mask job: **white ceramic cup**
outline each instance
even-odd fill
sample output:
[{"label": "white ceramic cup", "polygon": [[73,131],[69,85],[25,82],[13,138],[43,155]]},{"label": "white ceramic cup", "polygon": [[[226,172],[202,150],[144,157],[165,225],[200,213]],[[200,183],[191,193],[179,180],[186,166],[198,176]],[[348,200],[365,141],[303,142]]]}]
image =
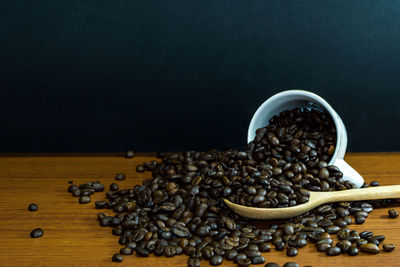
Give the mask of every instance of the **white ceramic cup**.
[{"label": "white ceramic cup", "polygon": [[347,134],[346,129],[340,117],[330,105],[321,97],[313,93],[302,90],[287,90],[274,95],[265,101],[258,109],[253,116],[248,129],[248,142],[252,142],[256,134],[256,130],[265,126],[268,125],[270,119],[274,116],[285,110],[297,108],[315,108],[327,112],[332,118],[336,126],[337,140],[335,151],[328,165],[336,165],[343,173],[343,179],[353,183],[358,187],[363,186],[364,180],[361,175],[343,160],[347,146]]}]

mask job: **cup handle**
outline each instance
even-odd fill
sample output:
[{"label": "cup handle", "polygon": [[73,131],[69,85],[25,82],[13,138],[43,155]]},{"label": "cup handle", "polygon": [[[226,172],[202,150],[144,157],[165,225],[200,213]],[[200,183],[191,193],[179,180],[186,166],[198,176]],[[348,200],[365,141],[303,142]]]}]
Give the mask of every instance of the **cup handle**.
[{"label": "cup handle", "polygon": [[359,188],[363,185],[364,181],[363,177],[346,162],[342,159],[337,159],[333,164],[341,170],[343,174],[343,179],[346,180],[347,180],[355,184],[357,188]]}]

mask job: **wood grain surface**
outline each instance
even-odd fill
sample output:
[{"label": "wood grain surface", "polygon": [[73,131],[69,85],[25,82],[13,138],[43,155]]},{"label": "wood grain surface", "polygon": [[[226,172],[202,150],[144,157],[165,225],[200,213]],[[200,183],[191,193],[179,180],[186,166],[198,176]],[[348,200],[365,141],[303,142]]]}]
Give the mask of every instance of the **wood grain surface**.
[{"label": "wood grain surface", "polygon": [[[142,154],[132,159],[126,159],[120,154],[0,154],[0,266],[132,266],[139,267],[162,266],[186,266],[187,257],[183,255],[170,258],[153,256],[142,258],[135,256],[125,256],[122,263],[111,263],[111,256],[119,250],[118,237],[112,235],[110,227],[100,227],[96,219],[96,214],[99,210],[94,209],[94,201],[104,199],[104,192],[96,193],[92,196],[92,202],[88,204],[79,204],[77,199],[67,192],[68,180],[79,184],[99,180],[106,186],[113,182],[115,174],[121,172],[126,173],[127,179],[118,183],[121,188],[130,188],[152,175],[148,172],[144,173],[136,173],[135,168],[138,163],[154,159],[153,154]],[[297,262],[301,266],[309,265],[314,266],[400,266],[400,219],[390,219],[387,215],[387,208],[374,210],[363,225],[351,225],[350,228],[360,231],[367,230],[386,235],[385,243],[392,243],[399,247],[390,253],[380,251],[379,255],[370,255],[362,253],[355,257],[344,255],[329,257],[319,251],[318,253],[312,243],[299,250],[299,255],[291,258],[285,256],[285,252],[272,251],[262,254],[268,262],[275,262],[282,265],[289,261]],[[351,153],[346,156],[346,160],[361,173],[367,182],[377,180],[382,185],[400,184],[400,153]],[[44,229],[44,236],[36,239],[30,238],[30,232],[37,227]],[[27,210],[30,203],[37,203],[40,209],[34,213]],[[232,261],[224,261],[224,266],[236,266]],[[208,262],[203,260],[201,266],[209,266]]]}]

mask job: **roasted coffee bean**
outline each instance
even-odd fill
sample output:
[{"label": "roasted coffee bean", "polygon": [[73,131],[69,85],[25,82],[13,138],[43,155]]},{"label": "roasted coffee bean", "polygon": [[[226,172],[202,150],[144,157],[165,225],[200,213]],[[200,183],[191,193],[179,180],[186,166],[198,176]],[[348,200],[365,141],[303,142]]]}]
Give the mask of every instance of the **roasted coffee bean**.
[{"label": "roasted coffee bean", "polygon": [[30,234],[31,237],[34,238],[38,238],[42,236],[43,236],[43,230],[41,228],[37,228],[33,230]]},{"label": "roasted coffee bean", "polygon": [[260,256],[255,256],[257,257],[252,257],[251,260],[252,264],[263,264],[265,261],[264,257]]},{"label": "roasted coffee bean", "polygon": [[325,229],[326,232],[330,234],[336,234],[340,229],[340,227],[336,225],[329,225],[331,226],[327,226]]},{"label": "roasted coffee bean", "polygon": [[292,257],[297,255],[298,253],[298,252],[297,248],[292,247],[288,247],[286,253],[287,256]]},{"label": "roasted coffee bean", "polygon": [[118,191],[119,189],[119,188],[118,184],[114,183],[111,183],[109,188],[110,188],[111,191]]},{"label": "roasted coffee bean", "polygon": [[95,203],[95,207],[98,209],[104,209],[106,206],[106,201],[96,201]]},{"label": "roasted coffee bean", "polygon": [[210,262],[211,265],[216,266],[222,264],[223,260],[224,259],[220,256],[218,255],[214,255],[216,256],[211,257]]},{"label": "roasted coffee bean", "polygon": [[395,245],[393,244],[384,244],[383,247],[384,251],[389,252],[393,251],[395,249]]},{"label": "roasted coffee bean", "polygon": [[238,254],[238,252],[237,251],[233,249],[228,249],[230,250],[227,250],[225,254],[225,258],[228,260],[234,260],[235,258]]},{"label": "roasted coffee bean", "polygon": [[120,254],[117,253],[113,255],[112,260],[114,262],[122,262],[123,260],[123,256]]},{"label": "roasted coffee bean", "polygon": [[125,158],[133,158],[135,155],[134,151],[132,150],[127,150],[125,153]]},{"label": "roasted coffee bean", "polygon": [[336,256],[340,254],[341,253],[341,249],[338,247],[331,247],[326,250],[326,254],[329,256]]},{"label": "roasted coffee bean", "polygon": [[373,236],[373,232],[369,231],[364,231],[360,233],[360,238],[365,239],[367,239]]},{"label": "roasted coffee bean", "polygon": [[252,263],[250,259],[246,258],[238,260],[237,264],[238,264],[239,267],[247,267]]},{"label": "roasted coffee bean", "polygon": [[79,187],[73,184],[74,185],[71,185],[69,186],[67,191],[70,193],[71,193],[75,190],[80,188]]},{"label": "roasted coffee bean", "polygon": [[270,262],[266,264],[265,263],[264,267],[280,267],[280,265],[275,263]]},{"label": "roasted coffee bean", "polygon": [[81,196],[81,192],[82,193],[80,189],[76,189],[72,191],[72,196],[78,197]]},{"label": "roasted coffee bean", "polygon": [[172,228],[173,233],[177,236],[180,237],[186,237],[190,236],[190,232],[188,228],[182,223],[176,223]]},{"label": "roasted coffee bean", "polygon": [[144,166],[142,165],[138,165],[136,168],[136,172],[144,172],[145,170]]},{"label": "roasted coffee bean", "polygon": [[375,186],[379,186],[379,183],[376,181],[372,181],[370,184],[370,186],[375,187]]},{"label": "roasted coffee bean", "polygon": [[29,205],[28,210],[31,211],[37,211],[38,210],[38,206],[35,204],[33,203]]},{"label": "roasted coffee bean", "polygon": [[388,212],[389,217],[392,218],[397,218],[399,214],[395,209],[389,209]]},{"label": "roasted coffee bean", "polygon": [[269,252],[271,249],[271,247],[269,243],[261,243],[259,247],[260,252]]},{"label": "roasted coffee bean", "polygon": [[142,247],[138,246],[135,250],[136,250],[136,254],[139,256],[144,257],[148,257],[150,253],[149,251]]},{"label": "roasted coffee bean", "polygon": [[120,254],[125,255],[131,255],[133,254],[133,250],[131,248],[127,247],[123,248],[120,249]]},{"label": "roasted coffee bean", "polygon": [[200,265],[201,263],[199,259],[195,258],[189,258],[187,262],[188,266],[189,267],[200,267]]},{"label": "roasted coffee bean", "polygon": [[118,173],[117,175],[116,173],[115,180],[120,181],[125,180],[125,178],[126,178],[124,173]]},{"label": "roasted coffee bean", "polygon": [[363,224],[365,221],[365,217],[363,216],[356,216],[355,219],[356,224]]},{"label": "roasted coffee bean", "polygon": [[79,199],[79,203],[81,204],[85,204],[90,202],[91,200],[90,196],[81,196]]},{"label": "roasted coffee bean", "polygon": [[339,242],[336,245],[336,247],[339,247],[342,253],[346,253],[348,250],[352,245],[353,244],[349,241],[347,240],[343,240]]},{"label": "roasted coffee bean", "polygon": [[285,225],[283,228],[283,230],[286,235],[290,235],[294,233],[294,229],[292,225]]},{"label": "roasted coffee bean", "polygon": [[327,243],[322,243],[318,245],[317,246],[317,250],[321,252],[326,252],[330,247],[331,249],[331,245]]},{"label": "roasted coffee bean", "polygon": [[357,247],[355,247],[351,246],[347,251],[347,253],[349,256],[353,256],[358,255],[358,251],[359,252]]},{"label": "roasted coffee bean", "polygon": [[283,267],[299,267],[299,265],[297,263],[293,262],[288,262],[284,264]]},{"label": "roasted coffee bean", "polygon": [[372,254],[376,254],[379,253],[380,250],[378,246],[372,243],[365,243],[367,244],[362,244],[360,247],[361,251]]}]

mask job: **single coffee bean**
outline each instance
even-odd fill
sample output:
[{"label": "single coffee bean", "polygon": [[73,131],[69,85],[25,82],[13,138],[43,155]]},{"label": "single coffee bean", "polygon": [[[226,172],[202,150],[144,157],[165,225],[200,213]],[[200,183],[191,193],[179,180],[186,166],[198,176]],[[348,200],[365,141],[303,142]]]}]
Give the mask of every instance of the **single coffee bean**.
[{"label": "single coffee bean", "polygon": [[120,249],[120,254],[125,255],[131,255],[133,254],[133,250],[132,249],[128,247],[125,247]]},{"label": "single coffee bean", "polygon": [[211,257],[210,262],[210,264],[214,266],[222,264],[223,260],[224,259],[220,256],[218,255],[214,255],[216,256]]},{"label": "single coffee bean", "polygon": [[283,267],[299,267],[299,265],[297,263],[293,262],[288,262],[284,264]]},{"label": "single coffee bean", "polygon": [[90,196],[81,196],[79,199],[79,203],[81,204],[85,204],[91,202],[91,200]]},{"label": "single coffee bean", "polygon": [[348,240],[342,240],[335,245],[338,247],[339,247],[342,253],[346,253],[348,250],[352,245],[352,243]]},{"label": "single coffee bean", "polygon": [[271,249],[271,245],[268,243],[261,243],[259,247],[260,252],[269,252]]},{"label": "single coffee bean", "polygon": [[384,244],[383,247],[384,251],[389,252],[393,251],[395,249],[395,245],[393,244]]},{"label": "single coffee bean", "polygon": [[297,255],[298,253],[298,252],[297,248],[293,247],[288,247],[286,253],[287,256],[292,257]]},{"label": "single coffee bean", "polygon": [[341,249],[338,247],[331,247],[326,250],[326,254],[329,256],[336,256],[340,254],[341,253]]},{"label": "single coffee bean", "polygon": [[125,153],[125,158],[133,158],[135,155],[134,151],[132,150],[127,150]]},{"label": "single coffee bean", "polygon": [[356,224],[363,224],[365,221],[366,217],[362,216],[356,216],[355,219]]},{"label": "single coffee bean", "polygon": [[263,264],[265,261],[264,257],[260,256],[255,256],[257,257],[252,257],[251,260],[252,264]]},{"label": "single coffee bean", "polygon": [[280,267],[280,265],[276,263],[268,262],[270,263],[267,263],[263,266],[266,267]]},{"label": "single coffee bean", "polygon": [[37,228],[33,230],[30,234],[31,237],[34,238],[38,238],[42,236],[43,236],[43,230],[41,228]]},{"label": "single coffee bean", "polygon": [[125,180],[125,178],[126,178],[124,173],[118,173],[117,175],[116,173],[115,180],[120,181]]},{"label": "single coffee bean", "polygon": [[395,209],[389,209],[388,212],[390,218],[397,218],[399,214]]},{"label": "single coffee bean", "polygon": [[370,184],[370,186],[376,187],[374,186],[379,186],[379,183],[377,181],[372,181]]},{"label": "single coffee bean", "polygon": [[321,252],[326,252],[330,247],[331,249],[331,244],[326,243],[322,243],[318,245],[317,246],[317,250]]},{"label": "single coffee bean", "polygon": [[187,263],[188,265],[188,267],[200,267],[200,259],[194,258],[189,258]]},{"label": "single coffee bean", "polygon": [[375,254],[379,253],[380,250],[378,246],[372,243],[367,243],[360,246],[361,251],[372,254]]},{"label": "single coffee bean", "polygon": [[120,254],[117,253],[113,255],[112,260],[114,262],[122,262],[123,260],[123,256]]},{"label": "single coffee bean", "polygon": [[106,201],[96,201],[95,203],[95,207],[98,209],[104,209],[106,206]]},{"label": "single coffee bean", "polygon": [[144,172],[145,170],[144,166],[142,165],[137,165],[136,170],[136,172]]},{"label": "single coffee bean", "polygon": [[31,211],[37,211],[38,210],[38,206],[35,204],[33,203],[29,205],[28,210]]},{"label": "single coffee bean", "polygon": [[136,254],[139,256],[144,257],[148,257],[150,253],[149,252],[149,251],[144,248],[140,247],[136,247]]},{"label": "single coffee bean", "polygon": [[82,192],[80,189],[76,189],[72,191],[72,196],[78,197],[81,196]]},{"label": "single coffee bean", "polygon": [[111,191],[118,191],[119,189],[119,188],[118,184],[114,183],[111,183],[109,188],[110,188]]},{"label": "single coffee bean", "polygon": [[239,267],[247,267],[252,263],[250,259],[246,258],[238,260],[238,262],[237,262]]},{"label": "single coffee bean", "polygon": [[349,256],[353,256],[358,255],[358,251],[359,252],[357,247],[355,247],[351,246],[347,251],[347,253]]},{"label": "single coffee bean", "polygon": [[234,260],[235,258],[238,254],[238,252],[237,251],[233,249],[228,249],[230,250],[227,250],[225,254],[225,258],[228,260]]}]

